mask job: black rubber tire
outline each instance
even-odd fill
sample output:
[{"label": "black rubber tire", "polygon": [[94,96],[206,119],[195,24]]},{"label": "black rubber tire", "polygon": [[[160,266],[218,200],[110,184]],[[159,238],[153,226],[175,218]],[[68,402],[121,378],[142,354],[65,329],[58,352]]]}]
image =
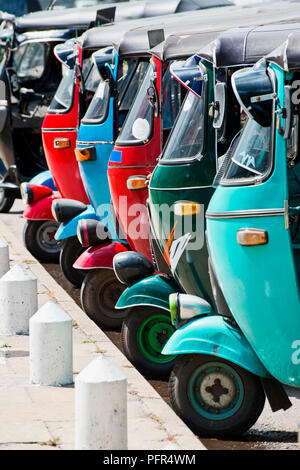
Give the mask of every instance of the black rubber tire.
[{"label": "black rubber tire", "polygon": [[115,305],[122,292],[126,289],[125,285],[120,283],[116,277],[113,269],[102,268],[89,271],[85,277],[81,287],[81,301],[82,307],[87,316],[93,320],[98,326],[104,330],[115,329],[119,330],[121,328],[123,321],[129,313],[130,309],[114,309]]},{"label": "black rubber tire", "polygon": [[69,282],[73,284],[74,287],[80,288],[85,276],[86,272],[83,270],[76,269],[72,266],[78,258],[85,250],[80,243],[77,237],[71,237],[64,240],[64,243],[60,255],[59,260],[60,266],[64,275]]},{"label": "black rubber tire", "polygon": [[[240,367],[230,362],[215,356],[205,355],[184,355],[179,358],[170,376],[169,383],[169,394],[172,407],[176,413],[191,429],[195,433],[203,437],[218,437],[223,438],[233,437],[241,435],[253,426],[264,409],[265,395],[260,378]],[[244,393],[243,399],[239,407],[234,414],[227,418],[222,420],[214,420],[200,415],[193,406],[188,396],[188,385],[191,377],[198,367],[213,362],[223,363],[230,366],[238,375],[243,383]]]},{"label": "black rubber tire", "polygon": [[[63,243],[54,241],[52,246],[52,241],[48,244],[42,242],[44,230],[48,228],[53,226],[53,228],[57,227],[57,229],[59,225],[56,221],[40,220],[26,220],[23,230],[23,241],[25,246],[30,253],[38,260],[43,263],[58,263],[61,249]],[[51,248],[53,245],[53,249]]]},{"label": "black rubber tire", "polygon": [[[123,323],[121,334],[122,349],[128,359],[142,375],[148,378],[156,378],[167,379],[169,376],[176,362],[176,357],[165,363],[160,363],[153,361],[148,357],[147,358],[139,346],[138,333],[143,323],[151,319],[153,316],[158,314],[166,317],[166,322],[171,325],[170,312],[154,307],[140,307],[142,306],[133,308]],[[167,338],[165,338],[162,343],[166,342]],[[167,356],[163,356],[162,357],[167,358]]]}]

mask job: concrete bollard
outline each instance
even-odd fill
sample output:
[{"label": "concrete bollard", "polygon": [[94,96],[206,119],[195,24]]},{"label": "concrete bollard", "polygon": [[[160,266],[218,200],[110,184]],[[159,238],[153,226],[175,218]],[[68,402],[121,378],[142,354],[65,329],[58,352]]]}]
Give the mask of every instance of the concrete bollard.
[{"label": "concrete bollard", "polygon": [[75,379],[75,450],[127,450],[127,379],[120,370],[107,359],[101,356],[92,361]]},{"label": "concrete bollard", "polygon": [[14,335],[19,334],[28,334],[29,330],[29,321],[31,317],[37,310],[37,280],[33,274],[22,266],[19,264],[11,268],[0,280],[0,334]]},{"label": "concrete bollard", "polygon": [[66,312],[53,302],[49,301],[35,313],[30,320],[29,326],[30,346],[30,382],[33,384],[59,386],[73,383],[73,356],[72,333],[72,320]]},{"label": "concrete bollard", "polygon": [[9,249],[8,245],[4,240],[0,238],[0,278],[9,271]]}]

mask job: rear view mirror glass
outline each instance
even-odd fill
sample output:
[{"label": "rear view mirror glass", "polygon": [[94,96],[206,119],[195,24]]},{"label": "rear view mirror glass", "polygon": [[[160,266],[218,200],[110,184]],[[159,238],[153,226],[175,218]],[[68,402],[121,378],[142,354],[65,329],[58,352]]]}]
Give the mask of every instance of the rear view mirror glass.
[{"label": "rear view mirror glass", "polygon": [[171,64],[170,69],[171,74],[186,88],[193,93],[199,97],[201,97],[203,78],[203,74],[200,68],[199,63],[199,58],[193,56],[185,61],[175,61]]},{"label": "rear view mirror glass", "polygon": [[236,97],[242,108],[248,116],[259,124],[264,127],[270,127],[272,120],[273,102],[275,97],[272,83],[267,71],[265,61],[260,61],[254,67],[237,70],[232,76],[232,86]]}]

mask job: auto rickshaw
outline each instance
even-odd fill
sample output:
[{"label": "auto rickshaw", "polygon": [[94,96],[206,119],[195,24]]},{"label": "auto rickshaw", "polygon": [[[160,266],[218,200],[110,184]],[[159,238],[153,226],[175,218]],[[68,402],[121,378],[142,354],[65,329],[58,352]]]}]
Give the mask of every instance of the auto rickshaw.
[{"label": "auto rickshaw", "polygon": [[228,313],[211,314],[211,306],[200,298],[182,295],[171,296],[173,318],[179,327],[164,347],[162,354],[179,354],[179,359],[171,375],[169,384],[171,403],[177,413],[194,431],[203,435],[219,436],[238,435],[248,430],[256,421],[263,410],[266,395],[273,411],[290,408],[291,404],[287,394],[300,387],[299,349],[300,325],[299,277],[300,270],[299,243],[300,186],[299,181],[299,79],[300,65],[299,44],[300,34],[298,26],[280,46],[250,68],[237,71],[232,75],[232,86],[242,109],[248,118],[235,149],[224,160],[215,180],[216,189],[206,212],[208,249],[215,276],[221,289]]},{"label": "auto rickshaw", "polygon": [[[129,286],[119,298],[115,308],[130,309],[122,325],[122,338],[123,350],[126,355],[143,374],[154,376],[167,376],[176,361],[174,354],[164,357],[161,353],[164,344],[175,330],[169,315],[169,296],[174,290],[200,296],[204,302],[209,303],[214,314],[221,308],[225,308],[221,290],[216,283],[212,285],[208,272],[214,277],[213,269],[208,263],[208,255],[204,236],[205,230],[204,213],[214,190],[212,185],[217,165],[215,149],[215,135],[217,127],[218,144],[217,155],[222,157],[233,137],[241,128],[241,120],[238,102],[234,98],[230,83],[230,77],[237,68],[252,63],[272,45],[280,43],[295,25],[286,24],[263,28],[237,28],[226,32],[196,55],[198,61],[202,58],[201,62],[193,68],[190,60],[181,68],[175,63],[172,70],[182,82],[201,77],[201,66],[205,67],[207,90],[200,100],[192,92],[187,96],[169,139],[150,180],[149,195],[149,216],[152,236],[156,237],[156,245],[166,261],[173,278],[145,270],[146,261],[132,253],[117,255],[114,259],[114,267],[117,277]],[[226,98],[226,105],[218,110],[219,98],[224,93]],[[216,97],[205,93],[213,93],[214,85],[214,72],[217,78]],[[256,37],[265,37],[264,43],[259,43],[260,49],[256,45]],[[211,122],[212,111],[215,116],[219,116],[217,122]],[[218,301],[214,300],[213,291],[216,295]],[[232,152],[233,144],[229,148],[228,152]],[[227,114],[230,109],[230,121]]]},{"label": "auto rickshaw", "polygon": [[[137,90],[136,85],[141,83],[144,67],[143,63],[149,61],[149,43],[148,32],[154,30],[151,41],[161,40],[159,36],[154,37],[161,26],[169,27],[170,31],[177,28],[177,22],[182,21],[196,25],[202,12],[187,12],[164,16],[162,19],[157,18],[151,20],[151,27],[146,26],[120,42],[117,52],[119,67],[115,67],[114,72],[110,74],[110,80],[114,83],[123,66],[123,62],[135,60],[138,67],[130,71],[135,72],[130,78],[134,79],[135,86],[131,87],[126,85],[126,97],[121,106],[116,109],[114,104],[115,96],[105,93],[102,99],[101,110],[109,111],[98,121],[95,115],[92,119],[87,115],[82,121],[78,136],[78,148],[76,152],[83,183],[92,205],[87,207],[69,199],[55,200],[52,207],[53,214],[61,224],[55,236],[56,240],[65,240],[60,255],[61,266],[66,278],[76,286],[80,286],[84,276],[83,270],[95,269],[95,260],[99,263],[101,259],[96,260],[94,253],[92,257],[88,255],[85,259],[83,269],[73,269],[73,264],[78,256],[78,243],[75,239],[79,220],[104,218],[100,211],[105,208],[105,204],[110,205],[110,196],[107,178],[107,161],[112,150],[114,141],[124,120],[126,114]],[[91,143],[95,143],[96,152],[101,152],[101,158],[88,159],[83,155],[85,146],[90,147]],[[109,233],[114,234],[113,220],[110,215],[110,208],[108,214]],[[120,250],[129,245],[115,236],[114,236]],[[97,95],[91,109],[95,106],[99,106],[99,96]],[[112,250],[109,257],[113,256],[114,252]],[[102,184],[98,184],[101,178]],[[107,158],[104,158],[104,151]]]}]

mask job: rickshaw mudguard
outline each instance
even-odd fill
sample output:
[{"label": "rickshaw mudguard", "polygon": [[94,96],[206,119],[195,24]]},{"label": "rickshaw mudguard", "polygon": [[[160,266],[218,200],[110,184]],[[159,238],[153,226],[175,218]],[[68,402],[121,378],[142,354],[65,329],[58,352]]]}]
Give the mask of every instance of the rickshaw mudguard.
[{"label": "rickshaw mudguard", "polygon": [[46,186],[55,191],[57,191],[57,189],[52,176],[51,172],[48,170],[46,170],[33,177],[30,181],[31,184],[41,185]]},{"label": "rickshaw mudguard", "polygon": [[117,241],[110,241],[112,242],[102,244],[95,247],[90,247],[85,251],[81,254],[74,264],[74,268],[82,270],[100,269],[103,268],[113,269],[113,259],[115,255],[121,252],[127,251],[131,250],[127,242]]},{"label": "rickshaw mudguard", "polygon": [[56,199],[60,198],[59,192],[53,193],[38,200],[32,204],[26,206],[23,213],[24,218],[31,220],[55,220],[51,210],[52,202]]},{"label": "rickshaw mudguard", "polygon": [[173,293],[178,292],[180,288],[174,279],[165,275],[156,274],[143,279],[130,286],[121,294],[115,307],[117,309],[121,309],[138,306],[149,306],[161,308],[170,312],[169,301],[169,296]]},{"label": "rickshaw mudguard", "polygon": [[194,320],[187,323],[175,331],[169,339],[162,350],[162,354],[168,355],[179,354],[202,354],[209,355],[227,360],[260,377],[265,378],[270,378],[270,376],[240,330],[222,316],[218,315],[208,316],[198,317]]},{"label": "rickshaw mudguard", "polygon": [[88,205],[86,210],[76,216],[69,221],[65,223],[61,223],[55,235],[55,240],[60,240],[76,236],[77,234],[77,227],[79,220],[84,219],[95,219],[97,220],[99,218],[96,213],[94,209],[91,205]]}]

